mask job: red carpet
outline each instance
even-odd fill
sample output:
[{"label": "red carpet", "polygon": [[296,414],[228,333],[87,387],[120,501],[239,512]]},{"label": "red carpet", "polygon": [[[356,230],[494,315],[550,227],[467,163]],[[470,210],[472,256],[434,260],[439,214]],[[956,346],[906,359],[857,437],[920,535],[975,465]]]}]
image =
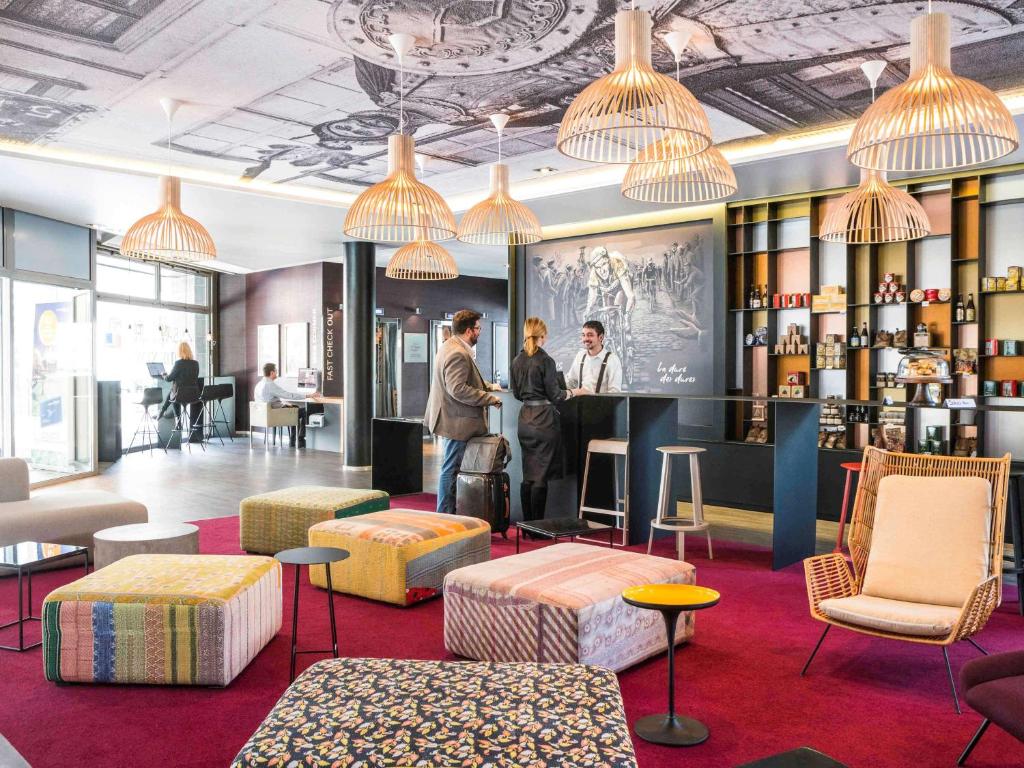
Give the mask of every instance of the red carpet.
[{"label": "red carpet", "polygon": [[[809,619],[802,569],[798,566],[773,574],[765,551],[723,542],[716,543],[714,561],[708,561],[699,541],[687,549],[701,583],[722,591],[721,605],[698,614],[694,641],[677,651],[678,699],[684,712],[708,724],[712,737],[701,746],[679,749],[658,747],[633,739],[641,767],[725,768],[802,745],[812,745],[854,768],[951,766],[981,720],[972,712],[954,715],[940,650],[832,631],[805,679],[798,673],[823,626]],[[0,650],[0,730],[33,766],[226,767],[287,686],[291,600],[286,598],[283,630],[227,689],[84,685],[59,686],[43,681],[40,649],[20,654]],[[343,655],[436,659],[448,658],[442,639],[443,600],[437,599],[406,610],[340,595],[335,600]],[[662,656],[619,675],[629,721],[665,710],[665,662]],[[299,647],[323,647],[329,636],[324,591],[305,585],[300,598]],[[975,768],[1024,766],[1024,745],[992,727],[968,763]],[[977,639],[990,651],[1024,647],[1024,620],[1009,599]],[[237,517],[199,521],[203,553],[238,553]],[[0,624],[13,618],[16,595],[13,579],[0,579]],[[40,575],[35,581],[37,600],[78,570]],[[977,653],[965,644],[950,651],[955,670]],[[432,509],[433,496],[403,497],[401,505]],[[494,538],[494,557],[514,553],[514,542]],[[300,664],[311,664],[320,657],[300,656]],[[11,630],[3,630],[0,642],[12,641]],[[292,574],[289,567],[284,585],[290,588]]]}]

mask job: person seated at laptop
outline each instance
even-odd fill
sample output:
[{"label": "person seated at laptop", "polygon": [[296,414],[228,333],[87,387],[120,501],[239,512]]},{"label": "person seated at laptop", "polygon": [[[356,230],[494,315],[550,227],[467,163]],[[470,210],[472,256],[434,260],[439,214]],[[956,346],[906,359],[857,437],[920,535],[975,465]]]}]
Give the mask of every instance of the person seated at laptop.
[{"label": "person seated at laptop", "polygon": [[175,415],[179,415],[180,409],[179,402],[189,402],[198,399],[199,393],[199,364],[195,359],[190,345],[185,341],[181,341],[178,347],[178,358],[174,363],[170,372],[163,374],[163,379],[171,383],[171,387],[161,408],[158,418],[162,419],[170,404],[174,406]]},{"label": "person seated at laptop", "polygon": [[[302,401],[307,399],[318,400],[320,396],[318,392],[290,391],[277,384],[278,373],[276,364],[268,362],[263,365],[263,378],[256,384],[254,392],[254,401],[268,403],[272,407],[299,407],[298,436],[298,447],[305,447],[305,431],[308,418],[310,412],[322,412],[323,406],[315,403],[310,405]],[[290,447],[296,447],[296,428],[289,428]],[[295,403],[286,401],[301,401]]]}]

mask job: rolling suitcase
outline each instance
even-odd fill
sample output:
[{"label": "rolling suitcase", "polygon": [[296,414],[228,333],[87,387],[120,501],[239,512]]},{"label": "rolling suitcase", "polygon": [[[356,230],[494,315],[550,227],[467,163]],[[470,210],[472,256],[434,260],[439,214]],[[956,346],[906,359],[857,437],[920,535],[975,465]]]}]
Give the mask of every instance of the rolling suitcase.
[{"label": "rolling suitcase", "polygon": [[492,533],[501,533],[505,539],[510,523],[510,482],[508,472],[497,472],[482,474],[460,472],[457,478],[456,497],[456,514],[475,517],[486,521],[490,524]]}]

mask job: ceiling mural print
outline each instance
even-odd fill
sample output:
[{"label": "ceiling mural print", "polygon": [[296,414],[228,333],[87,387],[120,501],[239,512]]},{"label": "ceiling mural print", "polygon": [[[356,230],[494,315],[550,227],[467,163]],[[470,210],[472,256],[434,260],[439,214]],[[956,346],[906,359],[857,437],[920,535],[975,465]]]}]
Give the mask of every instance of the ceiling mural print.
[{"label": "ceiling mural print", "polygon": [[[511,115],[503,145],[515,178],[531,175],[537,166],[581,167],[553,151],[558,124],[570,102],[587,84],[613,68],[613,14],[628,3],[599,0],[0,0],[0,138],[158,161],[164,155],[165,127],[156,100],[168,95],[185,101],[171,141],[176,162],[264,180],[357,191],[384,178],[388,135],[398,128],[398,63],[387,36],[404,32],[416,37],[405,76],[406,130],[414,132],[418,152],[428,160],[422,171],[441,186],[497,159],[497,137],[487,118],[499,110]],[[879,86],[890,88],[907,77],[909,20],[926,10],[926,1],[841,0],[639,0],[654,18],[654,67],[670,75],[676,70],[671,52],[660,38],[671,30],[684,30],[692,35],[680,68],[681,81],[707,109],[716,141],[801,130],[855,118],[870,104],[870,94],[858,67],[864,60],[881,57],[891,62]],[[1024,1],[978,0],[971,2],[933,2],[934,9],[952,16],[955,70],[996,90],[1024,87]]]}]

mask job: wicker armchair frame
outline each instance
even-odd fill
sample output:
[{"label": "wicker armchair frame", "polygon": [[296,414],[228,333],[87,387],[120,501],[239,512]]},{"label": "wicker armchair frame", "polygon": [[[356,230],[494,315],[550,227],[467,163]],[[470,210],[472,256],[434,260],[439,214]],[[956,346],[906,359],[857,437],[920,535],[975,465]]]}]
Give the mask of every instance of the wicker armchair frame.
[{"label": "wicker armchair frame", "polygon": [[[805,673],[831,627],[835,626],[872,636],[941,647],[952,688],[956,711],[960,711],[947,650],[948,646],[964,639],[985,653],[972,638],[982,629],[1001,600],[1005,518],[1011,458],[1009,453],[1000,458],[973,458],[894,453],[867,446],[864,454],[848,541],[852,563],[841,554],[831,553],[806,559],[804,565],[810,613],[813,618],[827,625],[800,675]],[[871,547],[879,483],[887,475],[905,475],[921,477],[981,477],[991,482],[992,504],[988,544],[990,549],[989,577],[976,586],[949,633],[945,636],[925,637],[885,631],[833,619],[820,610],[822,600],[853,596],[861,593]]]}]

